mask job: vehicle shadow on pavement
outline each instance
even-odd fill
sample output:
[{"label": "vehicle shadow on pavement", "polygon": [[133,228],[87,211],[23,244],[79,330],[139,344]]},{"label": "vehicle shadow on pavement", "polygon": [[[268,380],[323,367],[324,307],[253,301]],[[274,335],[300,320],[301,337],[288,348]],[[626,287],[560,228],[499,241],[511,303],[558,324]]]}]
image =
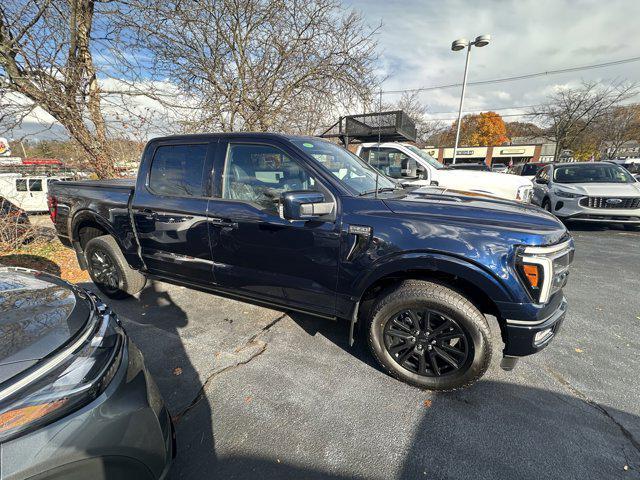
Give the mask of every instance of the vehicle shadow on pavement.
[{"label": "vehicle shadow on pavement", "polygon": [[[119,316],[129,336],[142,352],[146,366],[158,386],[177,429],[185,412],[197,398],[198,408],[209,412],[208,421],[198,425],[199,434],[212,440],[210,407],[206,398],[200,395],[203,388],[203,380],[191,361],[180,330],[189,325],[187,313],[174,302],[171,295],[162,284],[149,280],[146,286],[138,295],[122,300],[106,299],[93,283],[87,282],[81,286],[91,290],[103,298]],[[177,442],[178,453],[180,450],[180,438]]]},{"label": "vehicle shadow on pavement", "polygon": [[340,320],[334,322],[324,319],[296,312],[287,312],[288,316],[309,335],[313,336],[320,334],[339,347],[343,349],[358,360],[381,372],[385,372],[374,359],[369,350],[366,341],[366,332],[363,322],[359,322],[355,325],[354,332],[354,346],[349,346],[349,331],[350,325],[348,321]]},{"label": "vehicle shadow on pavement", "polygon": [[636,234],[640,235],[640,230],[627,230],[621,225],[611,224],[611,225],[574,221],[569,221],[564,224],[570,232],[605,232],[609,231],[614,232],[621,232],[631,234]]},{"label": "vehicle shadow on pavement", "polygon": [[[214,452],[212,439],[201,434],[198,427],[208,421],[208,413],[205,409],[189,412],[186,422],[190,427],[184,440],[193,446],[180,454],[172,471],[173,479],[229,478],[238,479],[392,479],[535,479],[544,478],[583,479],[587,478],[640,479],[640,445],[631,430],[640,426],[638,417],[558,392],[512,383],[482,381],[469,389],[457,392],[436,394],[426,392],[429,407],[398,399],[397,404],[389,404],[380,390],[380,403],[373,401],[365,416],[352,419],[350,437],[331,434],[341,414],[333,412],[317,418],[317,411],[309,412],[309,428],[306,435],[290,432],[283,417],[269,419],[269,425],[255,425],[249,430],[243,430],[242,411],[225,409],[225,416],[216,418],[216,432],[220,432],[218,451]],[[406,417],[407,409],[413,408],[415,421],[406,428],[389,419]],[[254,452],[280,451],[280,456],[269,458]],[[369,430],[372,423],[379,425],[375,433]],[[349,402],[358,403],[358,394],[354,396]],[[319,429],[327,434],[318,437]]]}]

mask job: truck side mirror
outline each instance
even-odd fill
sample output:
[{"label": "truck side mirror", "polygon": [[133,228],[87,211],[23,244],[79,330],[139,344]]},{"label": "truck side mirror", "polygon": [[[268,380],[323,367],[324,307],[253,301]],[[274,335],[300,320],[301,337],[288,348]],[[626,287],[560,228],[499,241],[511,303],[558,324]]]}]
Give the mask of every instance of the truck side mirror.
[{"label": "truck side mirror", "polygon": [[549,183],[548,179],[538,177],[538,178],[535,179],[535,182],[539,184],[547,184]]},{"label": "truck side mirror", "polygon": [[323,193],[316,191],[288,191],[281,194],[281,204],[283,208],[283,218],[290,220],[317,220],[322,216],[334,213],[334,202],[325,202],[325,197]]}]

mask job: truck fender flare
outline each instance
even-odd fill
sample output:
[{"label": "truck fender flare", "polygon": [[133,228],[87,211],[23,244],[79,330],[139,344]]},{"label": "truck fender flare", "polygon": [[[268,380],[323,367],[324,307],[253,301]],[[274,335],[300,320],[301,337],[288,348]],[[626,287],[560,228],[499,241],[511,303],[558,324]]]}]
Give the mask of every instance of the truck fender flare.
[{"label": "truck fender flare", "polygon": [[494,302],[512,302],[513,298],[502,282],[495,273],[489,271],[483,267],[472,262],[467,259],[451,255],[439,253],[418,252],[404,254],[385,259],[378,263],[372,272],[358,280],[355,287],[356,300],[360,300],[368,288],[384,277],[418,271],[436,273],[440,272],[459,277],[471,283],[479,289]]},{"label": "truck fender flare", "polygon": [[116,241],[123,255],[131,267],[135,267],[131,262],[131,254],[128,254],[124,244],[107,220],[97,213],[88,209],[83,209],[76,212],[71,219],[70,239],[78,257],[81,267],[85,266],[84,257],[80,244],[79,233],[79,227],[86,222],[95,223]]}]

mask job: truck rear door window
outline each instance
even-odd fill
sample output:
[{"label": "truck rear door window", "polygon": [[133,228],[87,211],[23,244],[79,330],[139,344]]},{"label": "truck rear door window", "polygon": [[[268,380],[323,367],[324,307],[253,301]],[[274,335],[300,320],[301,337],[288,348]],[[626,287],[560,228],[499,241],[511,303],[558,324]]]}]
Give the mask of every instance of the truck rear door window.
[{"label": "truck rear door window", "polygon": [[29,182],[29,190],[33,192],[38,191],[42,191],[42,179],[30,179]]},{"label": "truck rear door window", "polygon": [[185,197],[194,196],[206,196],[203,172],[206,160],[207,148],[206,144],[199,145],[169,145],[159,146],[156,150],[151,166],[149,180],[149,189],[154,193],[159,195]]}]

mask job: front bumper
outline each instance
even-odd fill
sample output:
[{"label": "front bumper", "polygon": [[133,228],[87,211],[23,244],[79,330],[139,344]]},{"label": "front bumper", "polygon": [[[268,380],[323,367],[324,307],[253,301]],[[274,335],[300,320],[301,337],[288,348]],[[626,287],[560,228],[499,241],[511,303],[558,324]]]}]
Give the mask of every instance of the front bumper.
[{"label": "front bumper", "polygon": [[549,344],[557,334],[565,318],[567,307],[567,301],[563,296],[554,312],[547,317],[542,319],[529,321],[525,320],[517,320],[507,319],[505,323],[504,332],[505,347],[503,351],[504,356],[511,357],[517,357],[529,355],[538,352]]},{"label": "front bumper", "polygon": [[120,367],[110,384],[99,397],[79,410],[39,429],[0,445],[3,479],[61,480],[80,479],[104,480],[118,478],[134,478],[138,480],[158,480],[166,477],[175,453],[175,437],[170,417],[158,390],[143,362],[142,354],[131,341],[127,341]]},{"label": "front bumper", "polygon": [[568,220],[578,220],[584,222],[601,223],[640,224],[640,208],[631,208],[627,209],[617,208],[591,208],[580,205],[581,198],[570,199],[556,197],[552,202],[552,211],[557,217]]}]

